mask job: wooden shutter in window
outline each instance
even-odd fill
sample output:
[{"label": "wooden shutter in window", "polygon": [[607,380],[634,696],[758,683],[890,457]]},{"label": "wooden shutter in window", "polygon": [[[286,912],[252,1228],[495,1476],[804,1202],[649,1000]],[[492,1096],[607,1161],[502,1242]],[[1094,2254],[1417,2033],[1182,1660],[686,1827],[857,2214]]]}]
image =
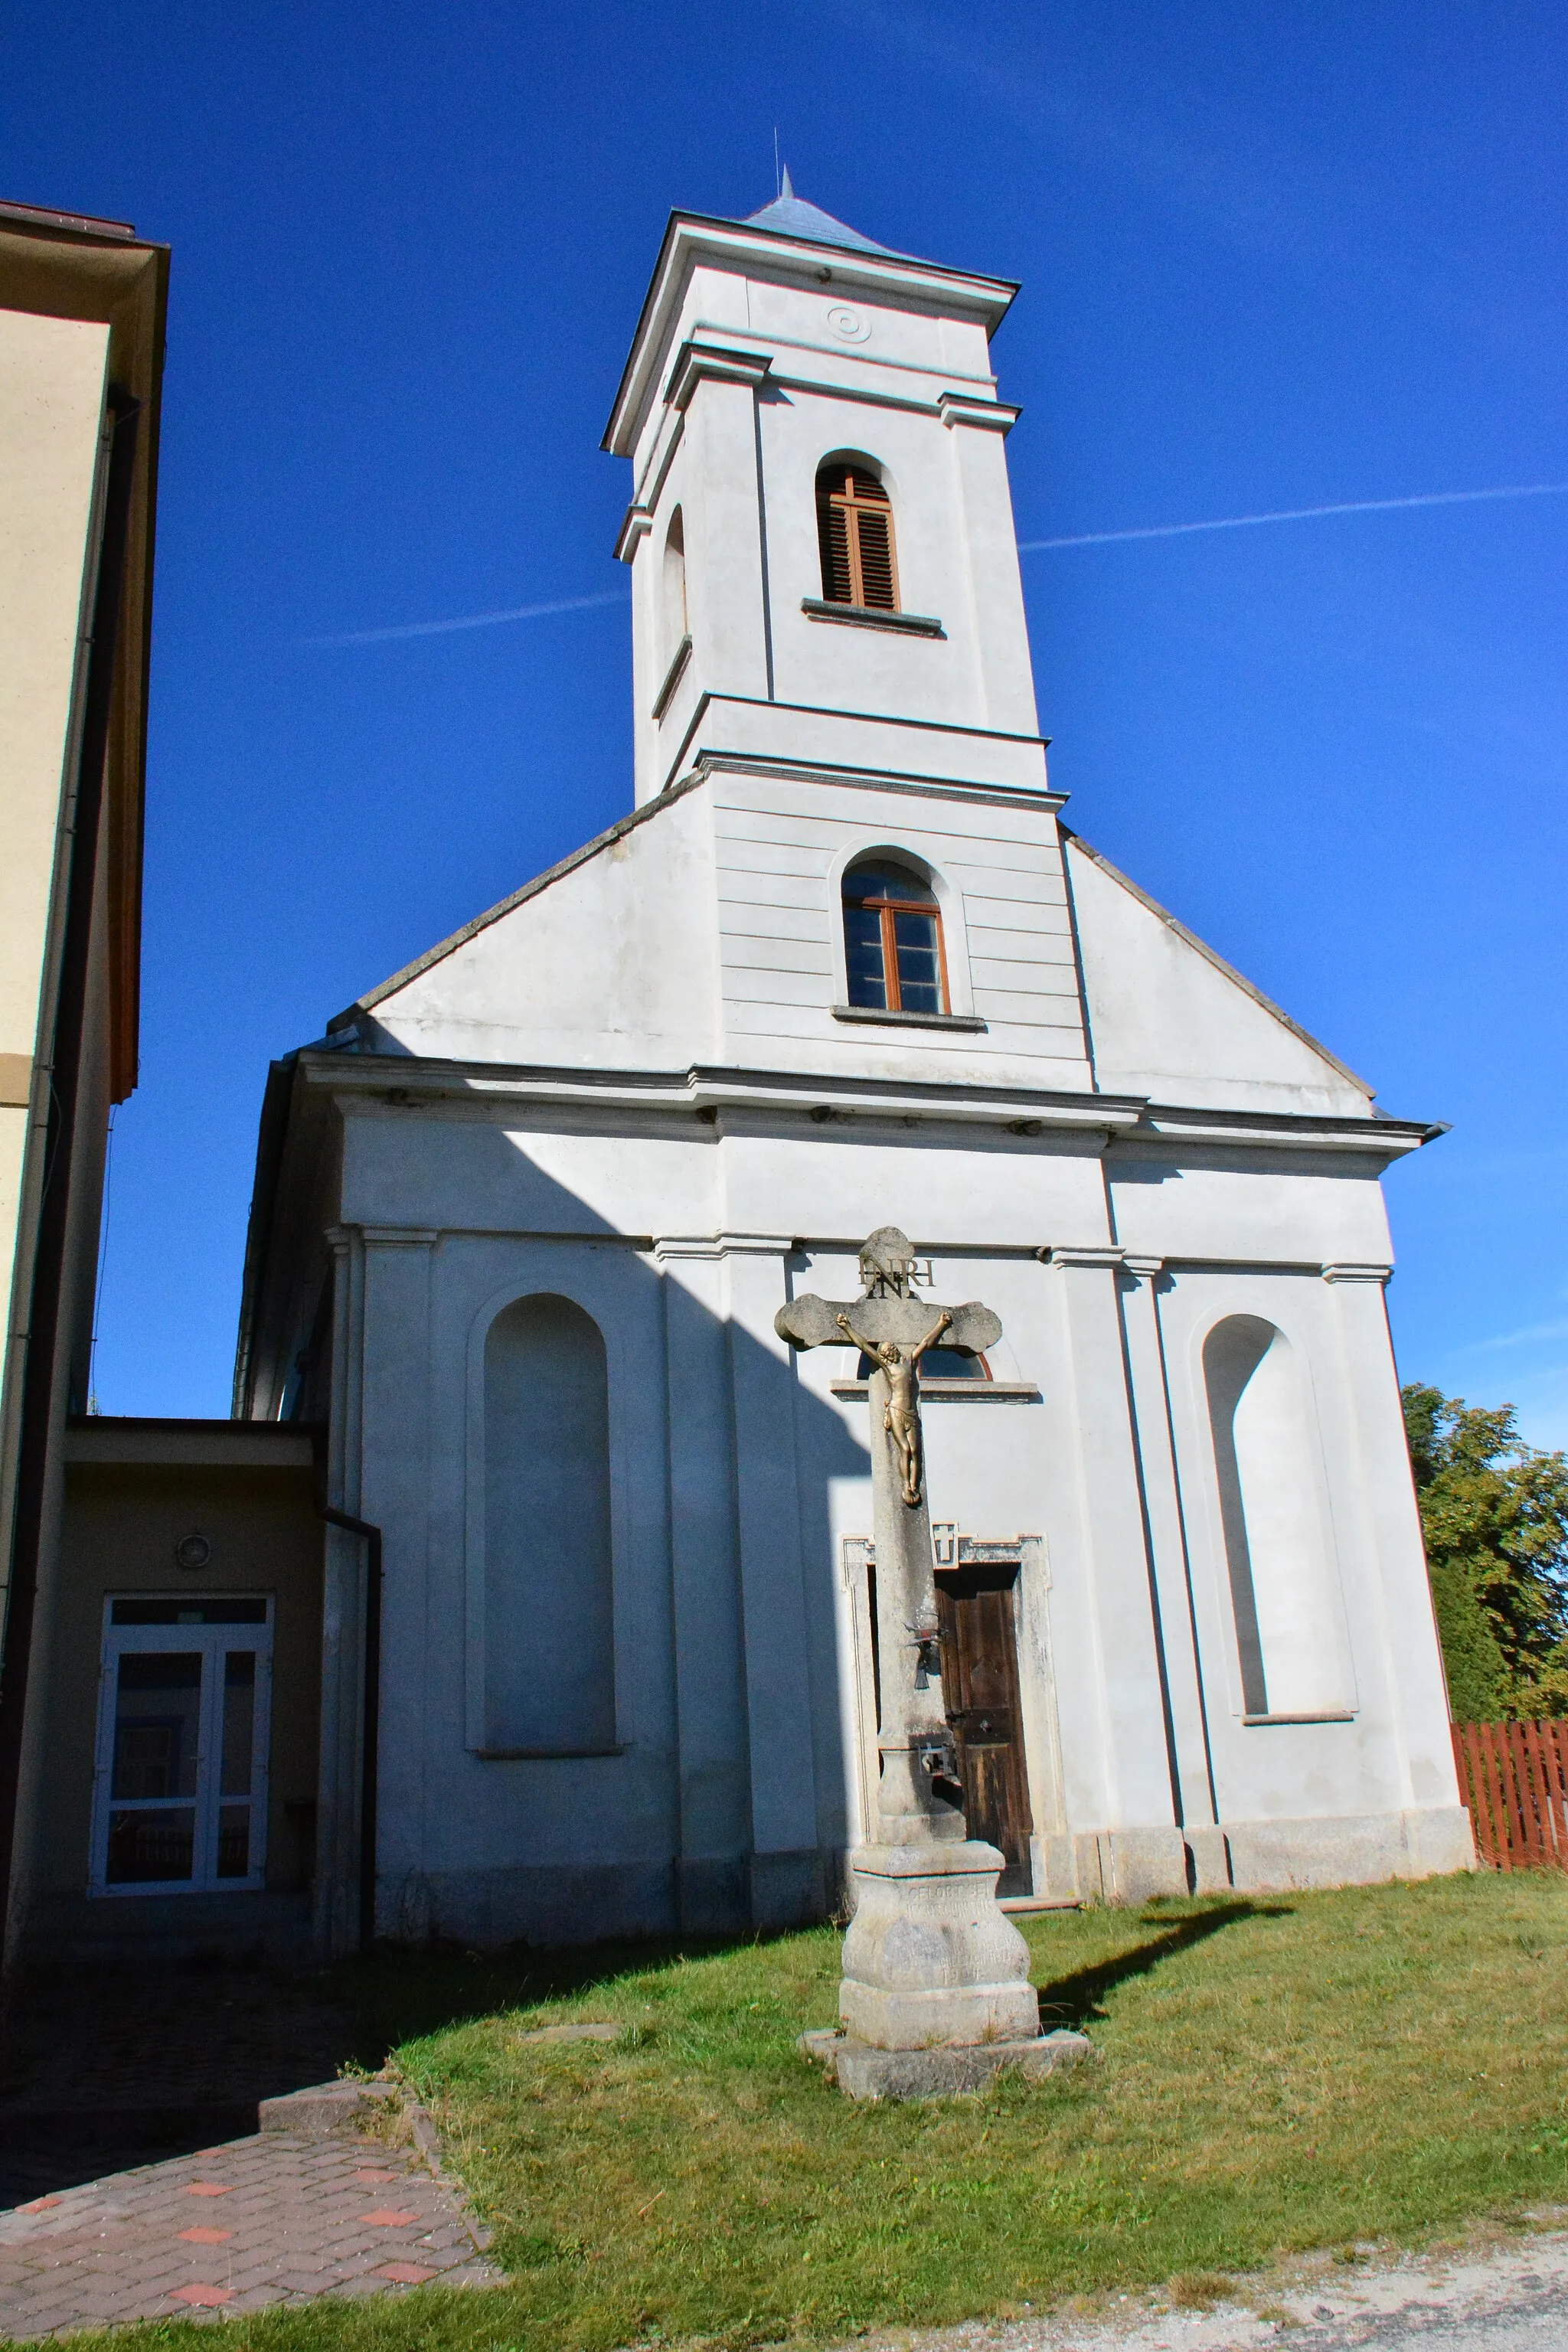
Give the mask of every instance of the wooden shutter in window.
[{"label": "wooden shutter in window", "polygon": [[825,483],[818,492],[818,514],[823,571],[823,593],[826,601],[854,604],[849,543],[849,522],[842,502],[830,498]]},{"label": "wooden shutter in window", "polygon": [[837,465],[823,467],[816,484],[824,600],[875,610],[897,611],[899,599],[890,505],[885,488],[864,468]]},{"label": "wooden shutter in window", "polygon": [[896,611],[898,600],[895,588],[890,514],[884,504],[880,510],[862,506],[856,514],[862,592],[857,601],[869,609]]}]

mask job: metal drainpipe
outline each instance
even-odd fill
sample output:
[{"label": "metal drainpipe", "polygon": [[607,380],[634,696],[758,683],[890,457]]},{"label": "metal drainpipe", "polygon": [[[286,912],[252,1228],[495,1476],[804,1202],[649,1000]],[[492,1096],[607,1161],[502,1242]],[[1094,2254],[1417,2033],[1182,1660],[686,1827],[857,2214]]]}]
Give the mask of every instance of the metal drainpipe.
[{"label": "metal drainpipe", "polygon": [[367,1544],[367,1578],[364,1615],[359,1914],[360,1950],[368,1951],[374,1942],[375,1918],[379,1715],[383,1569],[383,1536],[379,1527],[325,1504],[317,1503],[318,1513],[326,1522],[364,1538]]}]

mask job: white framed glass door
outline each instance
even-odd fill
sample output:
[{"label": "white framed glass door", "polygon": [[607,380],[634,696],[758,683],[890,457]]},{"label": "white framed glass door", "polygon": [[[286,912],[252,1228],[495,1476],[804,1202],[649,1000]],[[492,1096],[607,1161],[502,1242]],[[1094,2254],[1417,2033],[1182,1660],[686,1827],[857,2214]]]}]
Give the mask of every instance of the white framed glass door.
[{"label": "white framed glass door", "polygon": [[239,1891],[264,1885],[273,1606],[269,1596],[120,1596],[106,1600],[98,1727],[89,1892],[97,1895]]}]

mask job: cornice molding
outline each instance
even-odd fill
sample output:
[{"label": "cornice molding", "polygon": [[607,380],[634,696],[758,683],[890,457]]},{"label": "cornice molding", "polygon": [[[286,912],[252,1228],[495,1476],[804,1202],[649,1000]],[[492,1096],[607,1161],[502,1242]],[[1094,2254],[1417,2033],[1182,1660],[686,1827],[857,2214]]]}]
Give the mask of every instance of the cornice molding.
[{"label": "cornice molding", "polygon": [[938,395],[937,407],[943,424],[951,428],[959,425],[967,425],[1007,435],[1022,415],[1021,408],[1013,404],[964,393],[944,392]]},{"label": "cornice molding", "polygon": [[1257,1149],[1273,1142],[1280,1149],[1376,1156],[1387,1160],[1401,1157],[1448,1131],[1445,1126],[1371,1115],[1225,1109],[1165,1105],[1149,1097],[1146,1119],[1135,1140],[1140,1143],[1239,1144]]},{"label": "cornice molding", "polygon": [[[1000,804],[1026,803],[1031,806],[1048,797],[1054,809],[1065,805],[1067,795],[1051,793],[1045,782],[1044,754],[1050,747],[1050,738],[893,713],[769,700],[764,698],[709,690],[700,693],[685,730],[666,768],[665,782],[654,800],[684,783],[703,760],[757,761],[777,755],[743,750],[725,751],[706,743],[693,752],[691,747],[705,724],[714,725],[717,711],[765,711],[773,722],[779,718],[825,719],[837,728],[890,728],[921,742],[938,736],[950,738],[954,746],[1000,744],[1039,754],[1040,785],[995,780],[984,782],[928,771],[908,772],[909,783],[940,791],[953,785],[994,794]],[[902,781],[905,773],[853,762],[801,761],[784,757],[784,764],[837,782],[856,782],[879,774]]]},{"label": "cornice molding", "polygon": [[1321,1269],[1321,1279],[1330,1284],[1367,1284],[1383,1286],[1392,1278],[1393,1266],[1385,1263],[1341,1262],[1324,1264]]},{"label": "cornice molding", "polygon": [[658,1235],[652,1238],[651,1254],[658,1264],[689,1261],[716,1261],[733,1256],[786,1257],[794,1254],[799,1245],[795,1236],[722,1232],[710,1235]]},{"label": "cornice molding", "polygon": [[668,404],[684,412],[702,382],[721,382],[758,388],[766,381],[773,365],[772,353],[752,352],[730,347],[690,341],[680,345],[665,387],[665,397]]},{"label": "cornice molding", "polygon": [[674,328],[691,268],[704,256],[742,276],[757,276],[767,280],[860,288],[871,298],[890,299],[896,308],[912,299],[923,310],[936,305],[983,322],[989,335],[1002,320],[1018,289],[1015,282],[887,251],[831,246],[721,217],[679,212],[670,215],[601,446],[614,454],[628,456],[653,393],[652,383],[660,349]]},{"label": "cornice molding", "polygon": [[[710,1128],[726,1114],[797,1114],[820,1125],[852,1119],[992,1127],[1026,1142],[1037,1136],[1070,1132],[1099,1139],[1097,1150],[1179,1159],[1183,1150],[1216,1142],[1250,1150],[1395,1157],[1426,1141],[1432,1130],[1416,1123],[1278,1113],[1217,1115],[1153,1105],[1144,1097],[1089,1091],[864,1078],[824,1072],[778,1072],[722,1064],[649,1070],[500,1064],[309,1046],[300,1050],[297,1066],[303,1084],[336,1097],[341,1106],[410,1110],[448,1100],[478,1107],[512,1102],[616,1115],[700,1116]],[[1386,1267],[1335,1265],[1327,1279],[1386,1279]]]},{"label": "cornice molding", "polygon": [[342,1106],[406,1112],[442,1102],[552,1104],[614,1112],[697,1113],[710,1122],[725,1110],[797,1113],[809,1119],[825,1112],[874,1118],[997,1126],[1019,1133],[1065,1129],[1100,1137],[1134,1125],[1144,1108],[1141,1098],[1074,1091],[1041,1091],[752,1070],[728,1066],[692,1065],[683,1071],[593,1070],[480,1064],[415,1056],[305,1050],[299,1064],[306,1085],[329,1090]]},{"label": "cornice molding", "polygon": [[689,767],[663,788],[665,793],[701,782],[716,771],[732,774],[819,784],[1013,808],[1022,806],[1053,814],[1066,803],[1066,794],[959,778],[935,779],[907,772],[804,761],[713,748],[700,751]]},{"label": "cornice molding", "polygon": [[629,564],[634,561],[639,544],[652,530],[652,511],[650,503],[634,502],[626,510],[612,550],[615,560]]}]

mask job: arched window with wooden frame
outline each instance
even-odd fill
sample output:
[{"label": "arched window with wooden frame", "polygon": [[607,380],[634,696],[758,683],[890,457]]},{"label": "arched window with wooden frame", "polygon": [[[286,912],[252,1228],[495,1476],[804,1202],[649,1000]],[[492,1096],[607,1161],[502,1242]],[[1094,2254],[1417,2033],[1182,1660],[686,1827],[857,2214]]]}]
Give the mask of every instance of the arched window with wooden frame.
[{"label": "arched window with wooden frame", "polygon": [[852,1006],[899,1013],[944,1015],[950,1008],[941,911],[930,884],[891,858],[879,857],[854,865],[845,874],[842,888],[848,1004]]},{"label": "arched window with wooden frame", "polygon": [[891,504],[886,487],[867,467],[840,457],[824,461],[816,475],[816,499],[824,601],[866,610],[897,612],[900,604]]}]

